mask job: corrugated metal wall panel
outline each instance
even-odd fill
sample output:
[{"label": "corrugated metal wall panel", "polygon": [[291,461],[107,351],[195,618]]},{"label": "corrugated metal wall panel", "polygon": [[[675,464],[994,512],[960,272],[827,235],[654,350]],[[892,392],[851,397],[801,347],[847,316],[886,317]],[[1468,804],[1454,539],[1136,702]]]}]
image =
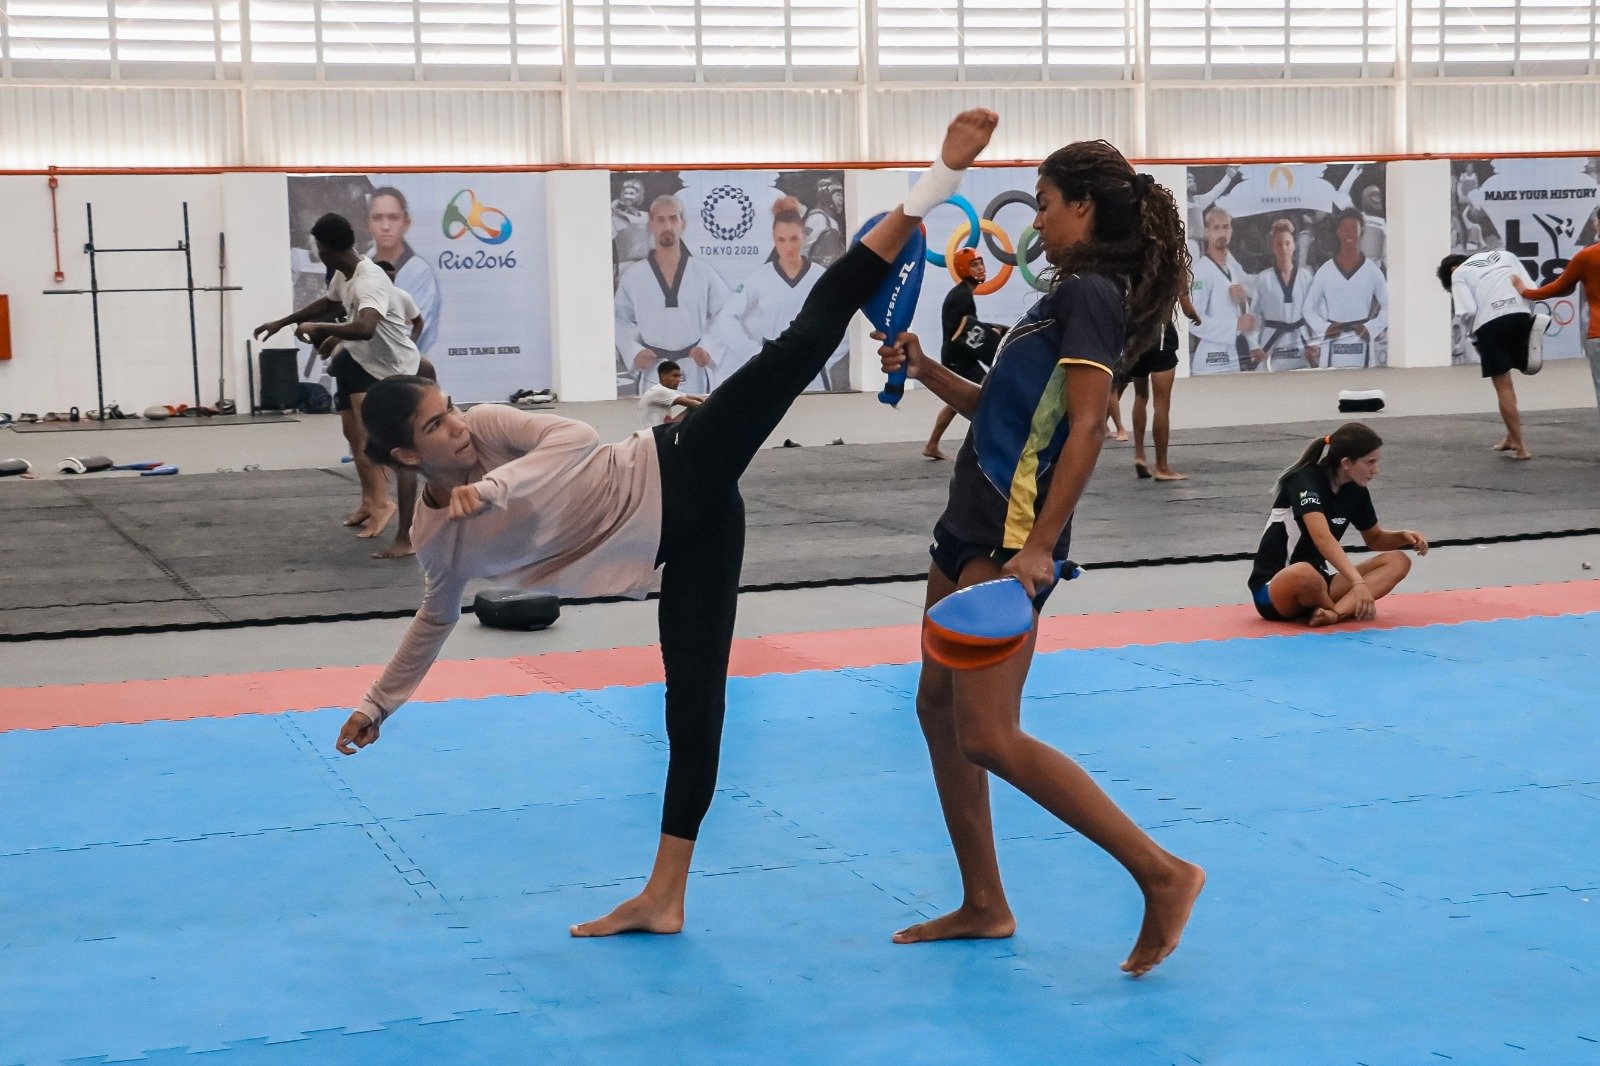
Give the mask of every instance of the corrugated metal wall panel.
[{"label": "corrugated metal wall panel", "polygon": [[122,86],[43,86],[0,83],[0,168],[21,169],[49,166],[106,167],[226,166],[239,164],[243,154],[238,93],[229,88],[182,88]]},{"label": "corrugated metal wall panel", "polygon": [[584,86],[572,98],[572,163],[650,164],[654,163],[842,161],[860,158],[856,91],[840,89],[638,89]]},{"label": "corrugated metal wall panel", "polygon": [[1396,151],[1394,100],[1390,85],[1282,86],[1190,86],[1152,89],[1149,102],[1147,143],[1143,154],[1150,157],[1173,158],[1383,154]]},{"label": "corrugated metal wall panel", "polygon": [[275,166],[425,166],[535,164],[561,160],[560,92],[545,90],[477,88],[448,90],[423,88],[363,89],[257,88],[251,95],[251,164]]},{"label": "corrugated metal wall panel", "polygon": [[1130,86],[1077,89],[1042,85],[1026,87],[976,87],[881,89],[876,94],[876,114],[871,159],[917,159],[927,157],[936,146],[950,117],[961,109],[981,106],[1000,112],[1001,122],[987,155],[997,159],[1036,159],[1073,140],[1105,138],[1121,145],[1131,145],[1134,139],[1135,94]]},{"label": "corrugated metal wall panel", "polygon": [[1561,83],[1527,83],[1508,78],[1501,82],[1470,84],[1450,83],[1413,83],[1409,104],[1412,151],[1438,153],[1594,150],[1600,143],[1600,81]]}]

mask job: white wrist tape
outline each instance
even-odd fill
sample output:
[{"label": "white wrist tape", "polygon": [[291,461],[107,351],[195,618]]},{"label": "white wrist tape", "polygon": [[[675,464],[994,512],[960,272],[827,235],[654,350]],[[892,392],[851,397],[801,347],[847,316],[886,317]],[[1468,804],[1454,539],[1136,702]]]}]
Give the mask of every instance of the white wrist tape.
[{"label": "white wrist tape", "polygon": [[924,217],[959,190],[965,171],[953,170],[943,163],[942,159],[935,159],[931,166],[923,173],[913,187],[902,205],[904,215],[920,218]]}]

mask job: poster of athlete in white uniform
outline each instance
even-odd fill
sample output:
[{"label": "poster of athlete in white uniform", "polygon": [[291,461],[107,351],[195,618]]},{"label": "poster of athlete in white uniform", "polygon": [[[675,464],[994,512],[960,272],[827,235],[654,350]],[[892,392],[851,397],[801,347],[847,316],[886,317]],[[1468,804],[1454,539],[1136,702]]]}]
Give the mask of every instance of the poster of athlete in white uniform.
[{"label": "poster of athlete in white uniform", "polygon": [[[1450,252],[1470,255],[1480,251],[1503,249],[1515,254],[1538,287],[1556,278],[1578,250],[1597,241],[1597,211],[1600,207],[1600,156],[1452,159],[1451,198],[1452,238]],[[1575,294],[1530,305],[1530,310],[1552,318],[1542,346],[1544,359],[1578,358],[1588,328],[1586,303]],[[1476,363],[1479,359],[1464,315],[1452,321],[1452,363]]]},{"label": "poster of athlete in white uniform", "polygon": [[1203,324],[1190,330],[1190,373],[1197,375],[1387,364],[1386,167],[1381,163],[1207,165],[1188,167],[1190,238],[1195,261],[1190,293]]},{"label": "poster of athlete in white uniform", "polygon": [[[656,368],[669,359],[683,370],[682,392],[707,394],[760,349],[761,344],[786,328],[828,261],[844,250],[843,173],[823,171],[661,171],[612,173],[612,240],[615,274],[616,377],[618,396],[638,396],[657,382]],[[843,347],[814,388],[841,392],[849,389],[848,345]]]},{"label": "poster of athlete in white uniform", "polygon": [[[329,270],[317,258],[309,227],[324,211],[340,214],[353,225],[357,252],[369,260],[389,262],[396,270],[395,286],[410,295],[424,320],[418,346],[435,366],[441,385],[459,401],[501,401],[516,391],[551,387],[553,374],[549,340],[548,285],[545,276],[545,180],[543,174],[431,173],[292,175],[286,181],[290,217],[291,277],[296,308],[304,306],[326,291]],[[302,380],[331,384],[325,365],[308,346],[302,346],[299,364]]]}]

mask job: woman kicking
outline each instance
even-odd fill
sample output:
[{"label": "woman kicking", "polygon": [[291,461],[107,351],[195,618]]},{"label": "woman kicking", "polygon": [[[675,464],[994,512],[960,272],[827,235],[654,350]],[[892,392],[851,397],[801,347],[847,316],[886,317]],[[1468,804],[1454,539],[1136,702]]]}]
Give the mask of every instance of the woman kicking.
[{"label": "woman kicking", "polygon": [[601,918],[571,928],[574,936],[601,936],[630,931],[676,933],[683,927],[686,884],[697,832],[714,794],[745,528],[738,478],[782,417],[835,353],[853,314],[886,280],[891,261],[928,212],[957,190],[964,170],[987,144],[998,119],[992,111],[972,110],[955,117],[946,134],[939,160],[923,175],[903,206],[891,212],[821,277],[794,323],[701,403],[675,421],[602,447],[590,425],[488,404],[462,415],[433,383],[414,377],[388,379],[371,387],[362,412],[372,458],[416,469],[426,481],[412,536],[425,578],[425,599],[397,654],[340,732],[337,749],[345,755],[378,740],[382,722],[416,691],[458,618],[466,582],[481,577],[570,597],[613,595],[646,596],[658,566],[662,568],[659,627],[666,682],[665,711],[670,751],[660,840],[653,870],[642,892]]},{"label": "woman kicking", "polygon": [[[1351,620],[1368,622],[1376,616],[1376,601],[1390,593],[1410,571],[1411,562],[1401,549],[1411,549],[1423,557],[1430,549],[1425,535],[1409,530],[1387,531],[1379,525],[1367,487],[1377,475],[1382,441],[1374,431],[1362,423],[1348,423],[1328,436],[1313,440],[1295,464],[1279,476],[1276,499],[1258,548],[1248,586],[1258,613],[1270,622],[1304,620],[1313,628]],[[1352,526],[1359,531],[1367,547],[1380,553],[1357,567],[1339,545],[1344,533]]]},{"label": "woman kicking", "polygon": [[[1073,143],[1052,154],[1039,168],[1037,230],[1054,273],[1051,288],[1009,333],[981,390],[925,356],[916,337],[907,333],[880,350],[885,371],[901,367],[972,422],[955,464],[947,508],[935,528],[926,598],[929,606],[958,588],[1005,575],[1017,578],[1040,607],[1051,590],[1056,562],[1067,557],[1071,518],[1101,451],[1113,371],[1128,347],[1141,352],[1154,345],[1190,271],[1183,227],[1174,197],[1145,174],[1136,174],[1114,146],[1098,141]],[[1144,975],[1175,949],[1204,881],[1203,870],[1166,852],[1127,817],[1076,762],[1020,729],[1020,705],[1037,627],[1021,652],[985,670],[954,671],[924,658],[916,704],[962,879],[964,900],[954,912],[896,933],[896,942],[1009,937],[1016,927],[999,874],[990,811],[987,774],[993,772],[1108,852],[1131,873],[1146,899],[1143,926],[1122,970]]]}]

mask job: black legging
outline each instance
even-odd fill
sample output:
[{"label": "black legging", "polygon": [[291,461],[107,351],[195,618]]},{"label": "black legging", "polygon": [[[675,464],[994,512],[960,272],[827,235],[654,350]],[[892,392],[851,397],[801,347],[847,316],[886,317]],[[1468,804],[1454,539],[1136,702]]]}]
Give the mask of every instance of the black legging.
[{"label": "black legging", "polygon": [[666,683],[666,723],[670,747],[662,826],[664,834],[693,841],[714,794],[725,705],[727,670],[734,629],[745,529],[738,479],[794,401],[820,373],[841,342],[853,314],[885,278],[889,264],[859,244],[823,273],[792,325],[683,418],[655,429],[662,484],[662,531],[657,563],[663,567],[658,623]]}]

